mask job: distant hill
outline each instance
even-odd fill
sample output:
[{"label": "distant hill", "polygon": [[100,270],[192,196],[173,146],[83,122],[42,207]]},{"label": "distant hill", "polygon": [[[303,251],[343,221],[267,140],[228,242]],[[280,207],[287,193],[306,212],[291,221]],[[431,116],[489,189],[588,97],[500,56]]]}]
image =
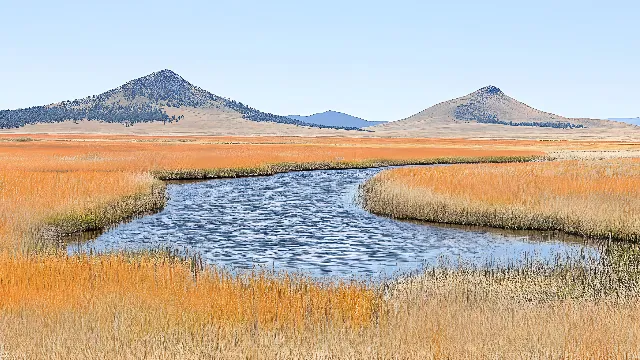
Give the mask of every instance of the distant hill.
[{"label": "distant hill", "polygon": [[[595,138],[602,136],[626,137],[624,129],[635,128],[627,124],[606,120],[568,118],[539,110],[508,96],[495,86],[486,86],[467,95],[435,105],[407,118],[375,126],[370,129],[380,136],[460,137],[497,138]],[[601,131],[595,129],[607,129],[607,134]],[[633,132],[633,137],[640,135]]]},{"label": "distant hill", "polygon": [[609,120],[626,123],[638,126],[640,126],[640,117],[636,117],[638,118],[609,118]]},{"label": "distant hill", "polygon": [[472,122],[513,126],[525,126],[559,128],[582,128],[586,124],[557,115],[541,111],[533,108],[508,96],[495,86],[487,86],[465,96],[444,102],[431,107],[402,121],[414,121],[427,120],[445,122]]},{"label": "distant hill", "polygon": [[362,128],[381,124],[386,122],[378,121],[370,121],[340,112],[330,110],[328,111],[307,116],[293,115],[288,115],[289,118],[303,122],[327,126],[351,127]]},{"label": "distant hill", "polygon": [[115,89],[96,95],[80,99],[53,104],[22,109],[0,111],[0,129],[11,129],[36,124],[52,124],[71,121],[76,122],[92,121],[121,124],[127,127],[142,123],[160,122],[164,124],[178,122],[184,118],[183,114],[176,113],[169,115],[167,108],[213,108],[226,112],[235,113],[243,119],[258,122],[268,122],[311,127],[326,128],[357,129],[353,127],[340,127],[310,123],[259,111],[240,102],[218,96],[191,84],[172,71],[162,70],[131,81]]},{"label": "distant hill", "polygon": [[[333,111],[308,116],[288,117],[262,112],[240,102],[218,96],[191,84],[170,70],[162,70],[131,81],[115,89],[81,99],[23,109],[0,111],[0,134],[86,134],[181,135],[249,136],[366,136],[395,137],[548,139],[577,139],[590,140],[603,139],[640,141],[640,127],[618,121],[568,118],[535,109],[508,96],[495,86],[488,86],[462,97],[438,104],[405,119],[371,126],[375,123]],[[366,126],[365,132],[360,128]]]}]

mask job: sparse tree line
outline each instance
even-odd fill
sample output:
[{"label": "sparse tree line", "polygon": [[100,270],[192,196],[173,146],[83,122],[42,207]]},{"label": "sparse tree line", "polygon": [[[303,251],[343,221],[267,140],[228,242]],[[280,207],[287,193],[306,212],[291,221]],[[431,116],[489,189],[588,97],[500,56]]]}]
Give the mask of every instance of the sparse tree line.
[{"label": "sparse tree line", "polygon": [[129,126],[139,123],[161,121],[166,124],[181,120],[184,116],[169,116],[161,107],[199,107],[221,105],[239,112],[245,119],[260,122],[272,122],[321,128],[333,128],[351,130],[361,130],[356,127],[343,127],[329,126],[307,123],[282,116],[262,112],[234,100],[222,98],[189,83],[171,71],[160,71],[149,76],[131,81],[118,88],[106,92],[102,94],[49,106],[39,106],[22,109],[0,111],[0,128],[18,128],[29,124],[44,123],[56,123],[70,120],[79,121],[84,119],[112,123],[119,123]]},{"label": "sparse tree line", "polygon": [[521,122],[507,121],[500,120],[497,115],[488,112],[479,105],[474,103],[470,103],[457,106],[454,113],[455,118],[459,120],[470,121],[475,121],[479,123],[494,124],[513,126],[529,126],[534,127],[557,128],[568,129],[581,128],[585,128],[585,126],[581,124],[575,124],[568,122],[560,122],[546,121],[542,122],[532,121],[525,121]]},{"label": "sparse tree line", "polygon": [[113,105],[95,104],[97,105],[83,108],[63,105],[53,106],[40,106],[16,110],[8,110],[0,111],[0,128],[4,129],[21,127],[29,124],[46,123],[56,123],[71,120],[73,121],[90,120],[112,123],[119,123],[130,126],[136,123],[143,123],[155,121],[160,121],[172,123],[181,120],[184,116],[170,116],[164,112],[161,108],[147,104]]},{"label": "sparse tree line", "polygon": [[[170,116],[159,106],[146,103],[134,103],[125,105],[117,104],[105,104],[100,102],[89,104],[81,100],[74,100],[51,106],[39,106],[15,110],[0,110],[0,129],[18,128],[29,124],[46,123],[57,123],[69,120],[73,121],[90,120],[111,123],[119,123],[129,126],[139,123],[144,123],[156,121],[161,121],[166,124],[183,120],[184,115]],[[222,99],[225,106],[239,112],[246,119],[261,122],[273,122],[304,126],[309,126],[321,128],[339,128],[349,130],[361,130],[355,127],[333,127],[307,123],[274,114],[264,113],[235,101]],[[171,107],[192,106],[191,102],[181,102],[174,100],[168,100],[165,105]]]},{"label": "sparse tree line", "polygon": [[241,114],[245,119],[260,122],[272,122],[303,126],[308,126],[320,128],[336,128],[350,130],[361,130],[356,127],[338,127],[307,123],[286,117],[263,112],[246,105],[241,102],[220,97],[189,83],[171,71],[160,71],[150,76],[131,81],[120,88],[126,100],[132,101],[137,97],[143,97],[155,102],[171,107],[200,107],[218,104],[236,111]]}]

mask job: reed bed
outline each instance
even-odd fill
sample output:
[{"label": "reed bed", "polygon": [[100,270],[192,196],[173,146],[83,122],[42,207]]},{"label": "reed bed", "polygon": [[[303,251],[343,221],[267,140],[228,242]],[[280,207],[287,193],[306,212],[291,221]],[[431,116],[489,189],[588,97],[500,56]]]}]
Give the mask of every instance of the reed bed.
[{"label": "reed bed", "polygon": [[476,161],[481,157],[489,161],[508,161],[525,160],[543,153],[538,151],[511,149],[506,145],[495,146],[489,143],[485,148],[467,148],[450,142],[440,148],[419,143],[406,145],[401,143],[368,141],[363,146],[335,140],[297,139],[199,139],[159,139],[120,138],[84,137],[60,140],[42,136],[26,141],[24,137],[9,137],[10,141],[0,142],[0,243],[0,249],[15,249],[31,251],[55,244],[64,234],[97,229],[162,208],[165,201],[162,180],[268,175],[286,171],[377,166],[445,161]]},{"label": "reed bed", "polygon": [[544,155],[545,151],[538,149],[524,149],[515,145],[495,144],[487,142],[483,145],[465,145],[461,143],[447,143],[442,145],[425,143],[378,142],[348,143],[337,142],[316,143],[311,140],[298,139],[298,143],[281,143],[261,142],[259,138],[252,143],[229,139],[205,142],[201,141],[180,142],[176,140],[169,142],[114,141],[116,140],[91,140],[60,141],[42,140],[26,142],[0,142],[0,156],[14,169],[37,169],[43,171],[77,170],[92,171],[113,171],[117,170],[141,172],[186,169],[253,168],[268,164],[330,162],[358,162],[374,160],[401,160],[405,161],[449,157],[487,157]]},{"label": "reed bed", "polygon": [[522,266],[498,268],[490,270],[463,266],[435,268],[389,283],[321,282],[300,276],[254,272],[236,275],[200,266],[196,259],[183,259],[160,253],[134,255],[116,254],[105,256],[48,256],[3,258],[0,265],[0,348],[13,358],[128,358],[333,359],[475,359],[634,358],[640,355],[640,317],[638,257],[636,249],[631,260],[627,255],[578,264],[561,261],[551,264],[531,262]]},{"label": "reed bed", "polygon": [[402,219],[413,219],[435,222],[496,227],[510,229],[539,230],[557,230],[580,236],[637,242],[640,238],[640,159],[613,159],[605,161],[573,161],[508,164],[458,165],[447,167],[391,169],[378,174],[362,187],[363,201],[366,208],[375,213]]},{"label": "reed bed", "polygon": [[[190,352],[187,341],[194,341],[200,346],[214,348],[219,344],[198,343],[211,336],[228,336],[227,342],[231,343],[235,332],[245,335],[277,333],[287,334],[319,329],[358,330],[372,325],[380,310],[380,297],[365,285],[353,282],[317,282],[303,276],[270,273],[262,271],[233,275],[221,270],[205,267],[195,258],[185,259],[157,252],[141,254],[116,254],[96,256],[63,256],[57,255],[1,256],[0,266],[0,341],[11,354],[51,358],[74,355],[78,358],[107,356],[119,358],[126,355],[137,358],[159,346],[164,350],[178,355],[181,351]],[[145,352],[131,352],[137,347]]]},{"label": "reed bed", "polygon": [[107,223],[113,224],[137,213],[153,210],[163,206],[165,198],[164,184],[148,174],[119,171],[110,172],[96,171],[46,171],[10,170],[0,171],[0,249],[10,249],[19,246],[21,251],[34,246],[45,236],[49,239],[59,239],[61,234],[104,227]]},{"label": "reed bed", "polygon": [[316,282],[301,275],[272,273],[259,269],[239,275],[233,275],[223,270],[205,267],[197,258],[172,257],[160,252],[148,252],[139,254],[113,254],[97,256],[84,255],[68,256],[51,255],[3,256],[0,262],[0,305],[2,311],[10,313],[34,310],[51,315],[72,311],[91,311],[106,304],[128,304],[142,311],[147,308],[161,308],[167,312],[161,321],[201,321],[207,323],[250,325],[260,329],[299,328],[327,323],[356,328],[369,325],[378,311],[379,299],[365,285],[357,283]]},{"label": "reed bed", "polygon": [[382,166],[391,164],[496,161],[525,161],[544,154],[538,150],[523,149],[524,143],[458,140],[250,138],[164,138],[60,136],[19,136],[0,145],[0,359],[174,358],[179,359],[223,358],[236,359],[450,359],[631,358],[640,356],[640,333],[637,258],[634,251],[615,252],[593,264],[536,264],[491,270],[462,267],[432,269],[391,283],[320,281],[300,275],[275,273],[259,270],[237,274],[202,265],[197,257],[183,257],[164,251],[99,255],[68,255],[34,243],[34,234],[60,234],[98,228],[162,206],[165,200],[162,179],[266,175],[277,172],[329,168]]}]

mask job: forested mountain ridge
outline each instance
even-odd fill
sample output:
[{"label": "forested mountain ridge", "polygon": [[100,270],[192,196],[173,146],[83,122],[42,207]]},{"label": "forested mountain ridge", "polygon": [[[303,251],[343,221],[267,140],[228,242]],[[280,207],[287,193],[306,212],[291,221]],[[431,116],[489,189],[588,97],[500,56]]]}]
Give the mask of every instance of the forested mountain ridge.
[{"label": "forested mountain ridge", "polygon": [[583,128],[584,124],[575,123],[554,114],[548,113],[534,109],[523,103],[517,101],[507,96],[497,87],[491,85],[482,88],[468,95],[466,101],[456,105],[453,115],[456,120],[465,121],[474,121],[479,123],[496,124],[514,126],[523,126],[548,127],[569,129],[574,128]]},{"label": "forested mountain ridge", "polygon": [[182,116],[168,115],[163,107],[192,107],[199,108],[212,107],[238,112],[244,119],[260,122],[270,122],[324,128],[357,129],[353,127],[328,126],[303,122],[286,117],[263,112],[237,101],[220,97],[190,83],[171,70],[162,70],[128,82],[119,87],[100,94],[76,100],[15,110],[0,110],[0,128],[6,129],[17,128],[30,124],[55,123],[72,120],[73,121],[89,120],[110,123],[120,123],[130,127],[136,123],[155,122],[169,123],[180,121]]}]

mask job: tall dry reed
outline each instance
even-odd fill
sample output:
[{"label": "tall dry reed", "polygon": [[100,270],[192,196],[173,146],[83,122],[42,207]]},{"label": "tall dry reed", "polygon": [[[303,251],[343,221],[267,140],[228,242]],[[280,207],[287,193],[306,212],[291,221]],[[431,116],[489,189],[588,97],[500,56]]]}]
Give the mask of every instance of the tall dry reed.
[{"label": "tall dry reed", "polygon": [[366,208],[375,213],[399,218],[468,225],[490,226],[511,229],[558,230],[582,236],[631,241],[637,242],[640,238],[640,159],[613,159],[597,161],[573,161],[508,164],[458,165],[440,167],[395,169],[382,172],[363,185],[363,198]]},{"label": "tall dry reed", "polygon": [[260,274],[232,275],[162,255],[147,254],[143,256],[115,255],[104,257],[81,257],[40,256],[36,259],[12,258],[3,260],[0,269],[0,342],[8,355],[20,358],[117,358],[344,359],[479,359],[632,358],[640,356],[640,315],[638,262],[596,262],[585,265],[559,262],[551,265],[531,263],[519,268],[480,269],[468,268],[435,268],[414,276],[383,284],[323,283],[285,275],[275,276]]},{"label": "tall dry reed", "polygon": [[361,145],[350,140],[324,139],[254,139],[211,138],[183,141],[159,138],[85,137],[66,139],[62,141],[51,140],[47,136],[30,141],[0,141],[0,249],[29,249],[45,246],[47,242],[32,233],[45,229],[48,237],[57,238],[59,233],[73,232],[98,228],[121,221],[137,213],[145,213],[163,207],[162,184],[155,179],[222,177],[249,175],[266,175],[289,170],[356,167],[431,161],[435,159],[449,158],[453,160],[462,158],[523,156],[540,155],[539,151],[516,149],[503,145],[487,144],[486,148],[471,148],[455,142],[440,146],[418,142],[414,144],[387,140],[363,140]]},{"label": "tall dry reed", "polygon": [[[609,264],[602,268],[556,267],[549,269],[488,271],[463,269],[434,271],[391,284],[325,283],[303,277],[284,274],[248,273],[236,275],[203,266],[195,259],[181,259],[163,253],[66,256],[59,253],[0,251],[0,357],[71,359],[102,358],[234,358],[297,359],[373,358],[406,359],[479,358],[617,358],[639,356],[640,333],[636,278],[633,268]],[[163,201],[155,195],[159,185],[154,175],[208,177],[227,171],[282,171],[317,164],[364,164],[382,160],[403,162],[440,158],[541,155],[530,142],[445,140],[378,139],[225,138],[159,138],[70,136],[63,139],[40,135],[31,140],[0,142],[0,236],[2,249],[14,249],[33,228],[46,223],[63,232],[104,225],[130,215],[130,209],[140,205],[154,207]],[[634,264],[625,251],[616,264]],[[552,148],[567,146],[553,143]]]}]

